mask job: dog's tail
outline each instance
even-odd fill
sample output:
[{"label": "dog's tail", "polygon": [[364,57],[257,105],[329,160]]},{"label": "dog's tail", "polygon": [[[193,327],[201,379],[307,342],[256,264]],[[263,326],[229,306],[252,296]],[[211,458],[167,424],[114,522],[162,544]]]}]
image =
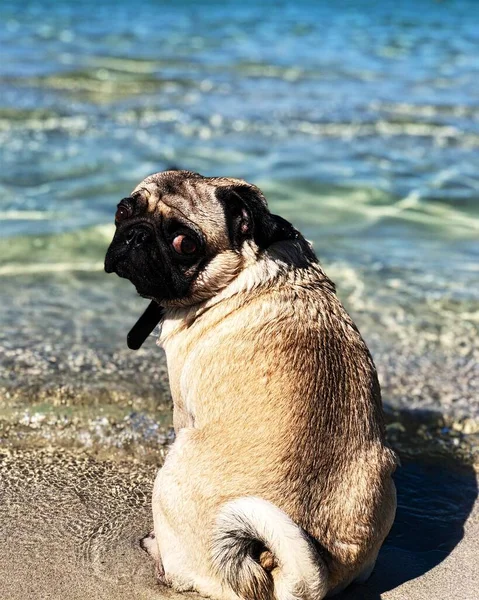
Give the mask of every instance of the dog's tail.
[{"label": "dog's tail", "polygon": [[268,501],[255,497],[242,497],[227,503],[220,509],[213,541],[213,561],[219,577],[234,593],[244,600],[322,600],[328,591],[328,571],[324,562],[302,529],[297,525],[280,509]]}]

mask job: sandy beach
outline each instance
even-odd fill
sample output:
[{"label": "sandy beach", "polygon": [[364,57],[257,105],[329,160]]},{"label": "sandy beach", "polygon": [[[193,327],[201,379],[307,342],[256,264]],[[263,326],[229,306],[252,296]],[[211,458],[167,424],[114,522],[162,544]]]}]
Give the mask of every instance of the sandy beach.
[{"label": "sandy beach", "polygon": [[[139,545],[139,540],[151,527],[150,494],[155,467],[148,468],[134,460],[117,462],[93,460],[82,453],[53,450],[4,450],[0,450],[0,538],[3,544],[0,559],[0,597],[10,600],[38,599],[89,600],[122,600],[197,597],[177,594],[156,584],[151,561]],[[437,504],[438,482],[443,484],[444,473],[406,465],[397,479],[399,502],[397,522],[380,555],[375,572],[367,584],[354,586],[340,596],[344,600],[360,599],[369,600],[448,600],[452,597],[464,600],[475,600],[479,582],[479,568],[476,560],[479,550],[479,507],[476,500],[477,485],[474,473],[464,471],[454,476],[461,487],[461,504],[457,508],[451,502],[455,497],[443,498],[441,519],[431,519],[431,509]],[[413,480],[417,486],[412,500],[407,496]]]}]

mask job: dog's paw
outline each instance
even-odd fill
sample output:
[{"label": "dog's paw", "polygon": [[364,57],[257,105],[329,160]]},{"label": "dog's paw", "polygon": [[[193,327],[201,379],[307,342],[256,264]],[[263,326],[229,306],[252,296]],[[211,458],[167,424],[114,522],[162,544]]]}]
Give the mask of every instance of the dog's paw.
[{"label": "dog's paw", "polygon": [[154,530],[149,533],[140,540],[140,547],[152,557],[157,561],[159,557],[158,546],[156,540]]},{"label": "dog's paw", "polygon": [[166,579],[162,561],[160,556],[155,534],[153,530],[152,532],[140,539],[140,547],[152,557],[155,562],[155,575],[158,583],[165,585],[169,585],[169,583]]}]

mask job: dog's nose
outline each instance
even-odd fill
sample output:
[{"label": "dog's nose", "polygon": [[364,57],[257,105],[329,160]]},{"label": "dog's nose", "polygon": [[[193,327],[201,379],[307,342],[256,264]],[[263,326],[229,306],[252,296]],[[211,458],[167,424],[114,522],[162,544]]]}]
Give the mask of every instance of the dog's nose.
[{"label": "dog's nose", "polygon": [[147,227],[141,226],[133,227],[127,231],[124,238],[126,245],[131,248],[135,248],[145,244],[145,243],[151,239],[151,233]]}]

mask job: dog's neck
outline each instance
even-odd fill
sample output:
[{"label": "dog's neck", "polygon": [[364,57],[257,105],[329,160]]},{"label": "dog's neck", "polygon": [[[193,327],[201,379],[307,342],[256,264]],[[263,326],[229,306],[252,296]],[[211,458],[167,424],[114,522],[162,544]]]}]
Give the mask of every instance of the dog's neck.
[{"label": "dog's neck", "polygon": [[[299,267],[309,273],[311,282],[319,282],[334,293],[334,286],[323,272],[317,260],[311,260],[310,256],[305,256],[300,245],[293,241],[276,243],[256,257],[250,256],[242,270],[227,285],[211,298],[190,306],[166,306],[161,332],[157,342],[160,346],[170,337],[190,327],[199,319],[214,308],[224,304],[228,300],[238,297],[238,302],[230,302],[228,311],[231,312],[244,303],[250,294],[266,293],[279,285],[286,284],[289,279],[294,278],[294,273]],[[293,280],[289,283],[294,284]]]}]

